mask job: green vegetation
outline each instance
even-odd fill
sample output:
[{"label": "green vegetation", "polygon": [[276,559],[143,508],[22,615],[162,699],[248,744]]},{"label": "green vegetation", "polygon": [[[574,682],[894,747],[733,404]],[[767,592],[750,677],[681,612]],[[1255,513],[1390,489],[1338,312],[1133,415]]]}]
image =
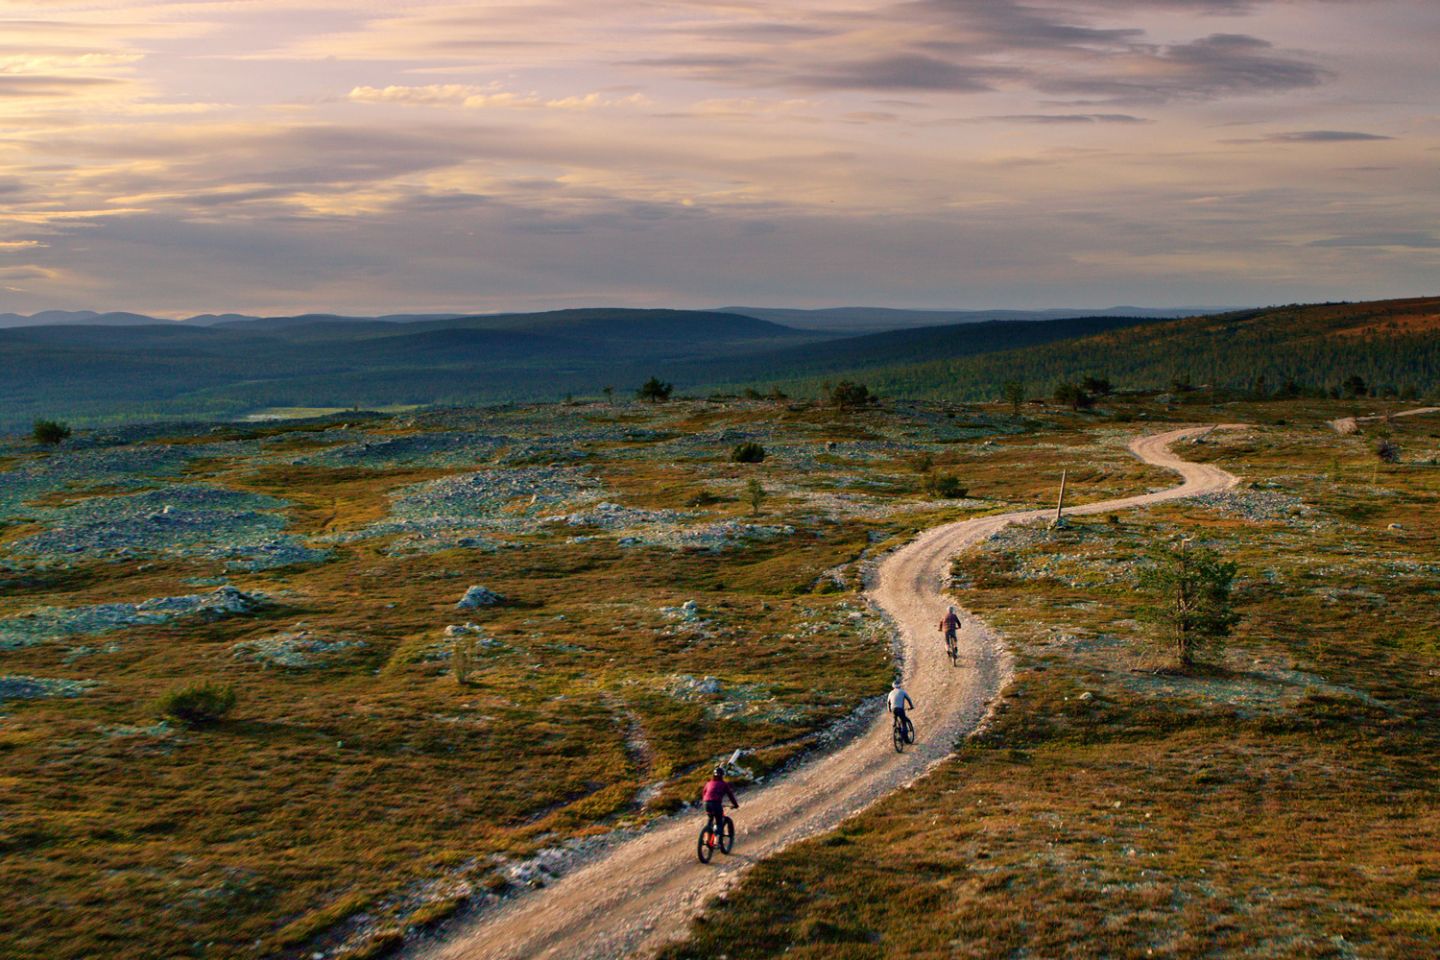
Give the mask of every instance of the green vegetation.
[{"label": "green vegetation", "polygon": [[662,381],[652,375],[636,392],[638,398],[652,403],[661,402],[669,399],[674,389],[673,384]]},{"label": "green vegetation", "polygon": [[767,492],[757,478],[752,477],[747,480],[745,499],[751,505],[752,515],[758,515],[767,496]]},{"label": "green vegetation", "polygon": [[759,463],[764,461],[766,457],[766,452],[762,444],[748,441],[736,445],[731,452],[731,461],[738,463]]},{"label": "green vegetation", "polygon": [[[1247,481],[1233,493],[1107,517],[1073,518],[1065,529],[1014,528],[954,563],[955,597],[1004,632],[1016,653],[1016,671],[988,727],[931,775],[838,828],[759,865],[695,924],[690,941],[667,950],[664,958],[879,957],[1413,957],[1433,955],[1440,914],[1440,800],[1434,766],[1440,739],[1440,616],[1435,605],[1435,528],[1426,520],[1440,505],[1440,475],[1426,463],[1384,473],[1373,488],[1371,439],[1337,434],[1325,424],[1341,407],[1291,402],[1228,407],[1225,419],[1272,425],[1207,440],[1185,456],[1215,461]],[[1140,592],[1137,559],[1155,539],[1183,533],[1238,565],[1233,598],[1239,621],[1223,662],[1187,674],[1166,669],[1138,620],[1150,599]],[[1431,416],[1395,421],[1391,428],[1408,448],[1436,451],[1440,428]]]},{"label": "green vegetation", "polygon": [[229,715],[236,703],[237,696],[233,685],[212,683],[207,681],[183,686],[166,692],[157,700],[157,711],[163,716],[178,720],[193,727],[208,726],[219,722]]},{"label": "green vegetation", "polygon": [[41,419],[35,421],[32,431],[32,436],[36,443],[46,446],[57,446],[72,435],[72,431],[67,424],[53,420]]},{"label": "green vegetation", "polygon": [[1142,610],[1144,620],[1153,626],[1159,640],[1173,650],[1177,664],[1183,669],[1192,669],[1201,657],[1219,661],[1223,656],[1225,643],[1239,619],[1231,599],[1237,568],[1234,562],[1224,560],[1214,549],[1201,545],[1191,546],[1188,536],[1177,543],[1155,543],[1147,551],[1148,565],[1139,572],[1138,585],[1152,594],[1154,602]]}]

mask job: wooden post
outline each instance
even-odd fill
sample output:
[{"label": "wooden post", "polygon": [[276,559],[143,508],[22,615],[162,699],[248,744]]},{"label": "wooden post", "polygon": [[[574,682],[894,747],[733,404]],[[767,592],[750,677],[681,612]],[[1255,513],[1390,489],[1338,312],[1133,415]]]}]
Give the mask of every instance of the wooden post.
[{"label": "wooden post", "polygon": [[1052,525],[1057,526],[1063,524],[1063,516],[1062,516],[1066,490],[1068,474],[1068,468],[1062,470],[1062,480],[1057,505],[1056,514]]}]

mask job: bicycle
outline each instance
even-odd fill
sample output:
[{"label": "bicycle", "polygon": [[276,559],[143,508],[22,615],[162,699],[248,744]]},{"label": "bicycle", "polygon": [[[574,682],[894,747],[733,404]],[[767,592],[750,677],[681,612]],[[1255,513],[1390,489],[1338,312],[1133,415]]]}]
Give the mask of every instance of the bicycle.
[{"label": "bicycle", "polygon": [[915,743],[915,730],[913,722],[908,717],[903,717],[896,712],[892,717],[892,742],[897,753],[903,753],[904,745]]},{"label": "bicycle", "polygon": [[947,633],[945,639],[947,652],[953,667],[958,665],[959,656],[957,636],[953,633]]},{"label": "bicycle", "polygon": [[718,836],[712,826],[712,821],[708,818],[700,833],[697,844],[697,857],[702,864],[709,864],[717,847],[724,855],[729,855],[733,851],[734,837],[734,823],[730,817],[724,816]]}]

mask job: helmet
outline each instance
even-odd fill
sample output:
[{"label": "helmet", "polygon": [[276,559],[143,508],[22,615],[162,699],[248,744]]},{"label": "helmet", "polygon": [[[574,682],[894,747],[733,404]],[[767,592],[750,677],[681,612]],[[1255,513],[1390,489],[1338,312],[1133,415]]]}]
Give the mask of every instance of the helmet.
[{"label": "helmet", "polygon": [[716,766],[712,772],[715,777],[723,777],[726,769],[722,766]]},{"label": "helmet", "polygon": [[892,688],[897,689],[901,686],[899,679],[892,681]]}]

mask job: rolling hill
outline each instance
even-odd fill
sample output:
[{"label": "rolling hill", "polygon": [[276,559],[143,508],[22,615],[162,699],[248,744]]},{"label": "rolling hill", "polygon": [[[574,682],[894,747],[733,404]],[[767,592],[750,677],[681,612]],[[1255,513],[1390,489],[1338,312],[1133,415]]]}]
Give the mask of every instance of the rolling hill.
[{"label": "rolling hill", "polygon": [[[994,399],[1007,381],[1022,381],[1033,395],[1046,394],[1058,382],[1091,375],[1109,377],[1119,389],[1166,389],[1176,382],[1235,390],[1276,389],[1288,383],[1307,391],[1338,389],[1345,379],[1357,375],[1375,390],[1435,395],[1440,392],[1440,296],[1375,302],[1291,305],[1120,327],[1085,336],[971,356],[907,363],[857,365],[848,371],[830,370],[830,376],[852,375],[883,394],[946,399]],[[802,392],[819,388],[815,378],[796,378],[787,386]]]}]

